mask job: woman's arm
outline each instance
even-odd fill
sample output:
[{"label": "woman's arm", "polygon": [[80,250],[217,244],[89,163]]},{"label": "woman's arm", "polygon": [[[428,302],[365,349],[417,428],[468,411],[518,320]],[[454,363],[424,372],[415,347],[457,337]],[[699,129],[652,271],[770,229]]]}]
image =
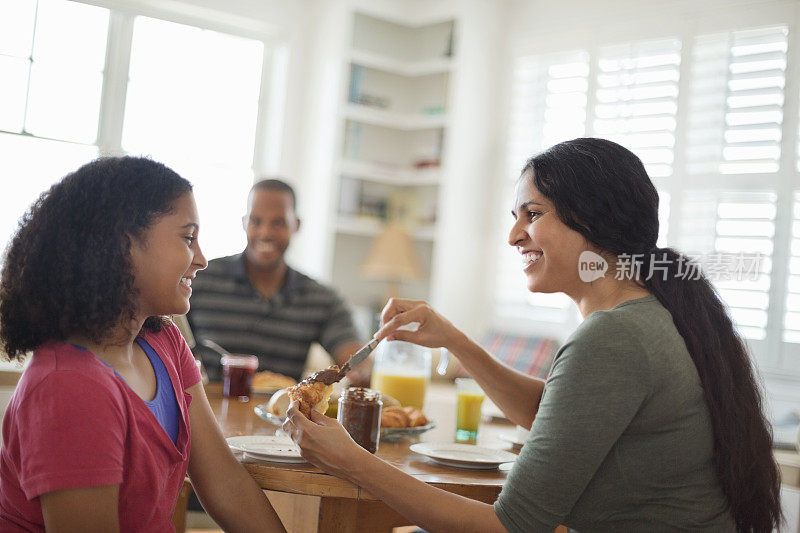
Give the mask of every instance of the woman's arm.
[{"label": "woman's arm", "polygon": [[193,398],[189,411],[191,430],[191,451],[189,465],[189,472],[194,489],[207,512],[225,531],[237,532],[244,531],[285,531],[277,515],[264,494],[253,479],[234,457],[230,451],[213,414],[201,382],[186,390]]},{"label": "woman's arm", "polygon": [[413,523],[428,531],[466,532],[479,531],[490,533],[506,531],[491,505],[473,500],[438,489],[412,477],[363,449],[354,442],[339,423],[312,410],[313,423],[299,412],[297,403],[293,402],[289,408],[287,421],[284,426],[301,449],[303,457],[325,471],[361,486],[379,498]]},{"label": "woman's arm", "polygon": [[48,533],[92,533],[119,532],[118,502],[119,498],[119,485],[61,490],[45,493],[40,496],[40,502],[45,528]]},{"label": "woman's arm", "polygon": [[[402,340],[430,347],[444,347],[456,356],[467,371],[472,376],[491,399],[512,422],[530,428],[539,406],[544,387],[544,381],[519,372],[507,366],[491,356],[477,344],[429,306],[426,302],[400,299],[391,299],[382,312],[382,327],[374,337]],[[420,323],[416,331],[400,330],[398,328],[414,322]]]}]

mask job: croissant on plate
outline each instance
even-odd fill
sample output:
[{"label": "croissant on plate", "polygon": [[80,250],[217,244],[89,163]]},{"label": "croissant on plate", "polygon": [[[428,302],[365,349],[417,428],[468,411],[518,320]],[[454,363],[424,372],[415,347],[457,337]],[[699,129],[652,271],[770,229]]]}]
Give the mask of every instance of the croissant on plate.
[{"label": "croissant on plate", "polygon": [[400,407],[387,407],[382,409],[381,416],[381,427],[390,428],[405,428],[410,426],[410,419],[407,413]]},{"label": "croissant on plate", "polygon": [[410,427],[416,427],[425,425],[429,422],[426,417],[421,410],[416,407],[412,406],[408,406],[403,408],[403,409],[409,417],[410,421]]},{"label": "croissant on plate", "polygon": [[381,427],[390,428],[401,428],[416,427],[425,425],[429,422],[420,409],[414,406],[402,407],[384,407],[381,413]]}]

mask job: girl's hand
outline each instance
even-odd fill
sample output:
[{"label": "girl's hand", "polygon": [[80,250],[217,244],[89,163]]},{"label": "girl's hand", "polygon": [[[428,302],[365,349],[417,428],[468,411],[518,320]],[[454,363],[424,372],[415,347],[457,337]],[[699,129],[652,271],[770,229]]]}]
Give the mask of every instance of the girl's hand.
[{"label": "girl's hand", "polygon": [[336,420],[328,417],[312,409],[310,421],[300,412],[298,402],[292,401],[286,414],[287,418],[282,428],[300,448],[302,457],[326,472],[351,481],[356,482],[351,476],[358,470],[357,465],[365,460],[364,455],[373,456],[354,442],[342,425]]},{"label": "girl's hand", "polygon": [[[375,334],[375,338],[380,339],[408,341],[420,345],[433,348],[443,347],[450,349],[458,337],[463,334],[441,315],[434,310],[424,301],[391,298],[383,310],[381,316],[382,328]],[[418,327],[414,331],[397,328],[417,322]]]}]

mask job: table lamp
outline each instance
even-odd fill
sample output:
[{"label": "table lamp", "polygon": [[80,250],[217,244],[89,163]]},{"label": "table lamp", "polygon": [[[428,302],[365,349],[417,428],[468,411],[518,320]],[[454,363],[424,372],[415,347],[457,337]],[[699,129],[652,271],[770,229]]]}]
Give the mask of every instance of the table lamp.
[{"label": "table lamp", "polygon": [[419,279],[422,275],[415,253],[412,239],[400,224],[391,221],[375,238],[365,261],[362,266],[362,272],[367,279],[384,280],[388,282],[387,299],[399,296],[401,281]]}]

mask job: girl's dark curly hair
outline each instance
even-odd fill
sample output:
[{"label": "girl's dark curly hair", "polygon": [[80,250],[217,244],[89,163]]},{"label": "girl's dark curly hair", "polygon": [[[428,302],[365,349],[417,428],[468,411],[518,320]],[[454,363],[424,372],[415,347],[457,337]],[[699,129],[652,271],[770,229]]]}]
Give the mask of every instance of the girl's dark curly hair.
[{"label": "girl's dark curly hair", "polygon": [[745,343],[736,331],[725,305],[708,279],[703,275],[688,277],[679,273],[681,266],[688,264],[688,258],[672,248],[657,248],[659,196],[639,158],[624,147],[607,140],[591,138],[580,138],[558,144],[529,160],[522,171],[523,179],[531,179],[537,190],[551,201],[562,222],[604,251],[615,255],[632,254],[639,272],[649,272],[654,258],[667,263],[667,275],[651,275],[642,284],[670,313],[697,369],[711,417],[714,435],[714,461],[717,475],[739,533],[769,533],[779,526],[781,519],[779,472],[772,453],[772,433],[763,413],[761,392]]},{"label": "girl's dark curly hair", "polygon": [[[176,199],[192,190],[191,184],[163,164],[141,157],[109,157],[95,160],[70,173],[39,197],[20,221],[19,229],[8,246],[0,280],[0,343],[10,359],[19,359],[49,340],[62,341],[73,335],[84,336],[97,343],[104,342],[111,329],[134,318],[136,314],[134,280],[129,252],[132,237],[140,237],[159,217],[171,212]],[[151,331],[160,331],[163,317],[149,317],[142,326]]]}]

